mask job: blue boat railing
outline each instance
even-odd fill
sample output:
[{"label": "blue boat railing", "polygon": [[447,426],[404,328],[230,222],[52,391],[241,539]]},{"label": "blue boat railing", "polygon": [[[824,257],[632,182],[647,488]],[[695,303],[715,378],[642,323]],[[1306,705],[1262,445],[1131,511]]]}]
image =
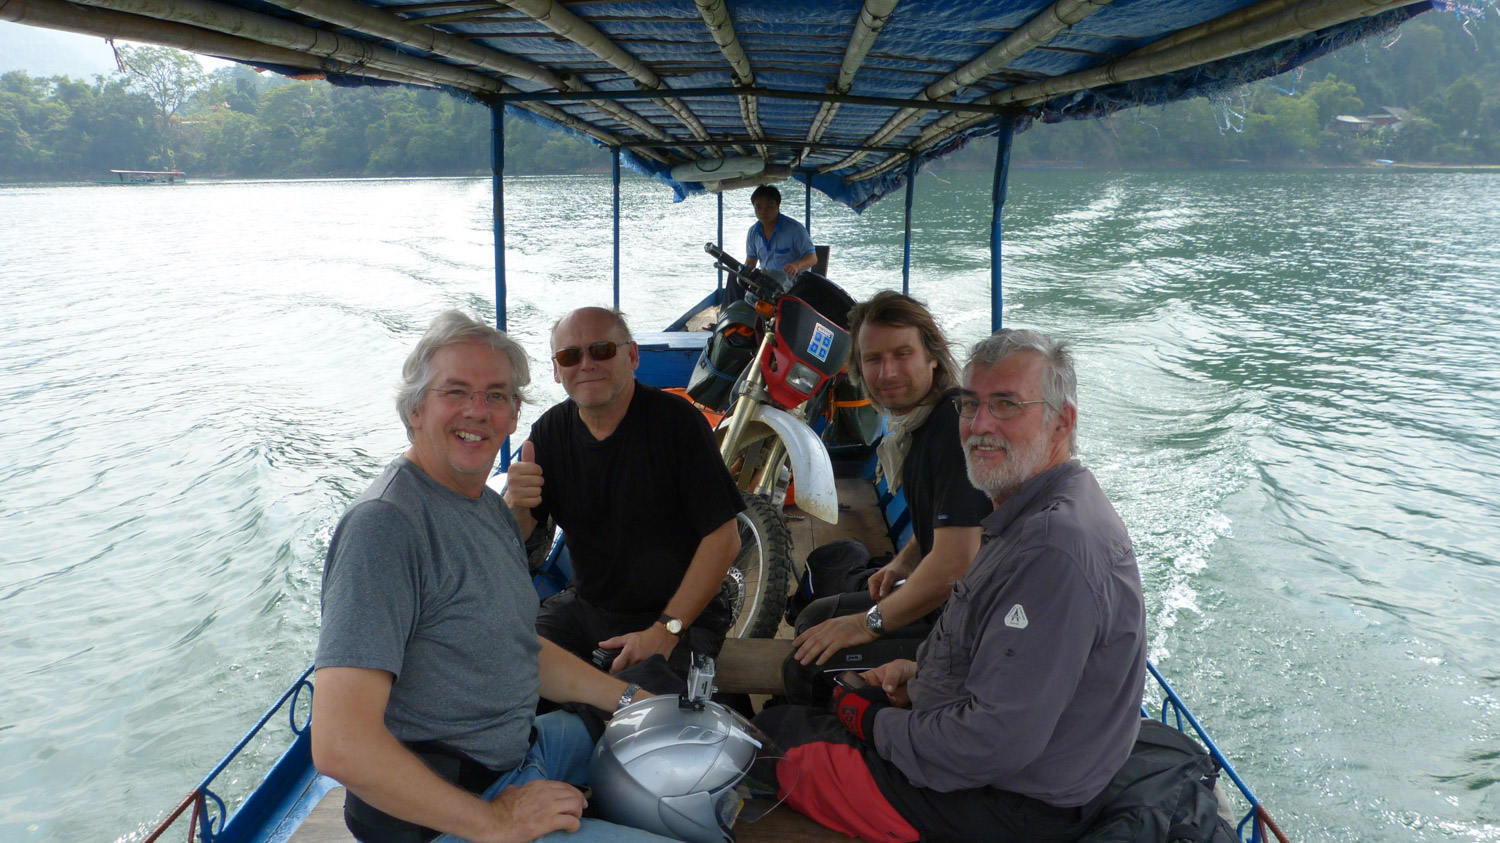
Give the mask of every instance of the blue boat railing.
[{"label": "blue boat railing", "polygon": [[[1191,727],[1199,740],[1207,749],[1213,759],[1239,790],[1250,807],[1235,827],[1238,838],[1249,843],[1263,843],[1267,840],[1266,831],[1270,831],[1280,843],[1288,843],[1288,839],[1250,787],[1240,776],[1224,754],[1153,663],[1148,659],[1146,667],[1163,692],[1158,720],[1185,732],[1184,722]],[[1143,701],[1142,712],[1144,717],[1152,717],[1147,704]],[[1169,717],[1174,717],[1175,723],[1169,721]]]},{"label": "blue boat railing", "polygon": [[[229,843],[240,840],[259,839],[257,823],[272,815],[296,780],[305,780],[314,775],[310,762],[310,728],[313,665],[309,665],[206,776],[141,843],[153,843],[191,807],[192,811],[188,840],[204,843]],[[214,782],[241,754],[282,709],[286,709],[288,724],[294,736],[292,742],[260,783],[231,815],[223,797],[213,790]],[[304,689],[307,694],[306,706],[299,706]],[[305,716],[299,723],[299,712],[305,712]]]}]

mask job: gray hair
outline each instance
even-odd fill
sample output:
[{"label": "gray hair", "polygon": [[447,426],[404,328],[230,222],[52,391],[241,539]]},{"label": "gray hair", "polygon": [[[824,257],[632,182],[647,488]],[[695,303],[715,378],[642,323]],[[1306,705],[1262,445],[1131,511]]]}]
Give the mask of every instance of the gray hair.
[{"label": "gray hair", "polygon": [[518,404],[527,398],[521,389],[530,383],[529,362],[524,349],[509,335],[485,323],[477,321],[457,310],[448,310],[437,316],[407,358],[402,368],[402,380],[397,390],[396,405],[410,440],[413,433],[412,417],[424,407],[428,388],[434,377],[432,359],[441,348],[467,342],[483,343],[507,356],[511,364],[514,381],[512,391]]},{"label": "gray hair", "polygon": [[552,347],[555,352],[555,335],[558,328],[565,320],[582,310],[597,310],[609,314],[613,319],[616,328],[623,333],[626,342],[634,342],[633,337],[623,311],[616,308],[590,307],[576,309],[561,317],[553,323],[550,333]]},{"label": "gray hair", "polygon": [[[1067,404],[1077,408],[1077,378],[1070,344],[1031,329],[1001,329],[976,343],[971,349],[969,358],[964,367],[965,379],[969,377],[975,368],[981,366],[992,366],[1018,353],[1029,351],[1037,354],[1045,361],[1041,379],[1041,392],[1049,413],[1053,416],[1060,413]],[[1070,434],[1069,445],[1070,453],[1077,453],[1077,425]]]}]

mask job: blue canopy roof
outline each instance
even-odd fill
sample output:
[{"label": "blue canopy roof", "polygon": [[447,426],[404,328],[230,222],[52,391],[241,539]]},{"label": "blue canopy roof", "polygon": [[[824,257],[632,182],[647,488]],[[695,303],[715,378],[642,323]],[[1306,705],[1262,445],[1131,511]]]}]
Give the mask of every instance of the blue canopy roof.
[{"label": "blue canopy roof", "polygon": [[[186,47],[291,74],[318,74],[337,84],[423,84],[444,87],[621,148],[629,166],[662,179],[681,196],[735,185],[672,179],[673,165],[725,156],[753,156],[769,165],[760,180],[794,177],[859,211],[905,183],[909,165],[942,157],[1014,120],[1015,127],[1105,115],[1126,107],[1218,93],[1295,67],[1340,47],[1392,28],[1430,7],[1428,0],[715,0],[119,0],[0,0],[0,17]],[[99,11],[65,23],[25,18],[56,6]]]}]

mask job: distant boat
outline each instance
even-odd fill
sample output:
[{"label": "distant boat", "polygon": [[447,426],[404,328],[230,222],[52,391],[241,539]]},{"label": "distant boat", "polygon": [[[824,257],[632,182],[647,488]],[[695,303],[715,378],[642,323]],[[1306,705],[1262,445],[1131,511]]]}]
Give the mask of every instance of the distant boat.
[{"label": "distant boat", "polygon": [[152,171],[114,169],[110,171],[118,180],[104,181],[100,183],[107,184],[143,185],[150,184],[173,184],[185,181],[186,177],[183,171]]}]

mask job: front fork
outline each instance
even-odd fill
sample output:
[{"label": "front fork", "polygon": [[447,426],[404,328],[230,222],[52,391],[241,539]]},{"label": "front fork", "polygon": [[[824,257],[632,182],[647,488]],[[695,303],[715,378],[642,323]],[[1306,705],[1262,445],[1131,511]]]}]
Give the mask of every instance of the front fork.
[{"label": "front fork", "polygon": [[[760,418],[759,407],[770,403],[761,366],[775,338],[775,319],[769,319],[766,325],[762,341],[739,390],[736,402],[729,416],[729,422],[721,443],[721,456],[727,466],[733,469],[735,460],[744,455],[743,439],[750,424]],[[749,467],[751,474],[738,478],[738,484],[743,490],[770,497],[776,489],[781,468],[787,457],[786,447],[779,438],[774,438],[769,453],[759,463],[760,469],[757,475],[753,466],[741,467],[742,474]]]},{"label": "front fork", "polygon": [[756,410],[759,405],[770,401],[760,367],[774,340],[774,320],[769,320],[766,326],[762,342],[750,364],[746,377],[739,390],[737,399],[729,417],[729,423],[721,443],[721,455],[726,465],[730,465],[738,453],[745,430],[758,414]]}]

